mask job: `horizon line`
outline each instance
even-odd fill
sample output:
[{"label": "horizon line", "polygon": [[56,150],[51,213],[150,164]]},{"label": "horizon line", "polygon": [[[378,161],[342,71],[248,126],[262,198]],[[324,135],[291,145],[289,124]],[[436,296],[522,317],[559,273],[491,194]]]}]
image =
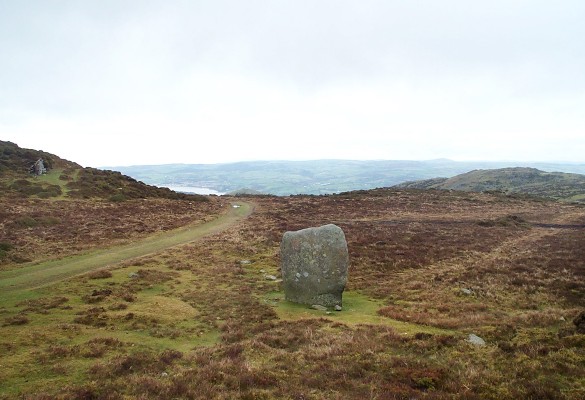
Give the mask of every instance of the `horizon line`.
[{"label": "horizon line", "polygon": [[410,162],[436,162],[440,161],[456,163],[511,163],[534,164],[551,164],[574,165],[580,165],[585,164],[585,161],[540,160],[520,161],[522,160],[489,160],[485,159],[479,160],[456,160],[448,158],[418,159],[367,159],[333,158],[317,158],[315,159],[305,159],[301,160],[285,159],[261,159],[205,163],[189,162],[172,162],[119,165],[104,165],[96,167],[100,169],[111,168],[120,168],[141,167],[182,165],[186,166],[193,165],[205,165],[209,166],[218,165],[224,165],[248,163],[276,163],[280,162],[293,163],[318,162]]}]

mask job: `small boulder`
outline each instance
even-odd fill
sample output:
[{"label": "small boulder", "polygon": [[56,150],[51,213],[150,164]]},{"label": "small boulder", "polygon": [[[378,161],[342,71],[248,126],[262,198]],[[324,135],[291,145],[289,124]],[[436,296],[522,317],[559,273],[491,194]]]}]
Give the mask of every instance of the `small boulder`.
[{"label": "small boulder", "polygon": [[311,306],[311,308],[319,311],[327,311],[327,307],[322,306],[322,305],[315,304]]},{"label": "small boulder", "polygon": [[266,280],[270,280],[273,281],[277,280],[277,277],[273,275],[266,275],[264,276]]},{"label": "small boulder", "polygon": [[334,311],[342,311],[342,306],[340,305],[335,305],[334,309],[336,310]]},{"label": "small boulder", "polygon": [[486,344],[486,342],[480,337],[474,334],[470,334],[468,337],[467,341],[472,344],[474,345],[481,346],[485,346]]}]

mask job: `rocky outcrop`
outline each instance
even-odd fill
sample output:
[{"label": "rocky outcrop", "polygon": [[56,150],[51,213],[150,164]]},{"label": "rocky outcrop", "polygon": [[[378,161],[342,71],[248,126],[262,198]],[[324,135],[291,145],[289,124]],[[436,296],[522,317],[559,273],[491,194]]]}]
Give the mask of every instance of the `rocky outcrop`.
[{"label": "rocky outcrop", "polygon": [[39,176],[47,172],[44,162],[42,158],[39,158],[30,168],[30,173]]}]

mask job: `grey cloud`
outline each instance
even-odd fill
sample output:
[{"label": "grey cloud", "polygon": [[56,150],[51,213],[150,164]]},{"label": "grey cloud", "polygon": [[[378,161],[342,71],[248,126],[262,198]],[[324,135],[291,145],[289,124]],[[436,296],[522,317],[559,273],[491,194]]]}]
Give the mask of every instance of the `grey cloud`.
[{"label": "grey cloud", "polygon": [[495,76],[516,87],[518,93],[546,94],[552,92],[585,89],[584,70],[585,3],[578,1],[541,2],[496,0],[488,2],[452,1],[350,1],[346,0],[244,1],[44,1],[0,1],[0,51],[6,57],[0,68],[0,88],[5,94],[0,105],[28,104],[33,106],[78,109],[107,107],[110,102],[125,106],[180,82],[181,78],[202,69],[252,76],[258,79],[282,81],[309,88],[349,81],[399,80],[421,82],[486,74]]}]

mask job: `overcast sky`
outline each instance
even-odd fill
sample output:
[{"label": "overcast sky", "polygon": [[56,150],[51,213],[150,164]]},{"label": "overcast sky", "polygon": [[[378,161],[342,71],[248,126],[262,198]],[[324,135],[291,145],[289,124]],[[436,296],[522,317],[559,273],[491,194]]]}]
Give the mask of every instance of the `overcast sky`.
[{"label": "overcast sky", "polygon": [[412,159],[585,161],[585,1],[581,0],[379,0],[163,0],[0,0],[0,140],[10,140],[24,147],[45,150],[89,167],[173,163],[205,163],[275,159],[298,160],[332,158],[355,159]]}]

